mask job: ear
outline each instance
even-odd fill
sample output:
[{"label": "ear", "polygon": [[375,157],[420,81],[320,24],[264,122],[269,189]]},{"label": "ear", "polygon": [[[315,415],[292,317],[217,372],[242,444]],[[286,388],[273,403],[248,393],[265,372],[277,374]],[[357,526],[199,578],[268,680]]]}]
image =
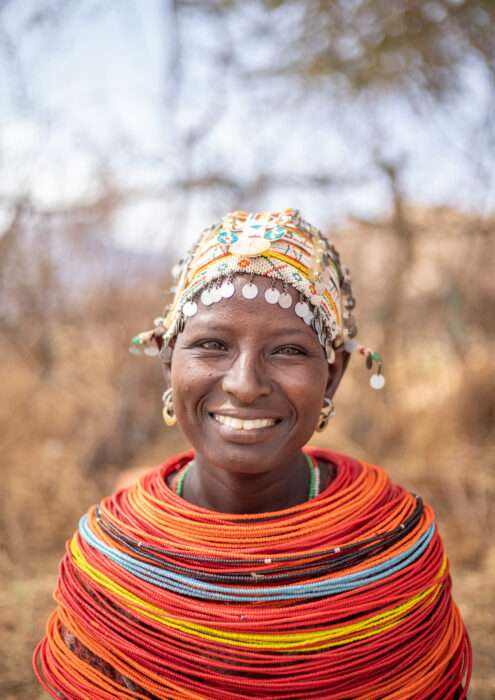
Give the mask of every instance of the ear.
[{"label": "ear", "polygon": [[342,349],[336,351],[334,364],[329,365],[329,371],[327,385],[325,392],[325,397],[332,399],[343,377],[349,363],[351,354]]},{"label": "ear", "polygon": [[172,361],[173,345],[163,349],[160,351],[160,355],[162,370],[165,382],[165,387],[167,388],[171,386],[171,365]]}]

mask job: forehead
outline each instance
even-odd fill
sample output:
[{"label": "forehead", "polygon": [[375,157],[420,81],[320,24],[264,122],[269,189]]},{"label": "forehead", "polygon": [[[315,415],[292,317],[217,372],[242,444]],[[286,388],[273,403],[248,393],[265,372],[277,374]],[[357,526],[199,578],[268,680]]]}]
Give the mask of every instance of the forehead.
[{"label": "forehead", "polygon": [[[283,308],[276,304],[270,304],[265,299],[264,294],[272,285],[271,280],[260,276],[238,275],[233,279],[235,294],[230,298],[205,306],[198,300],[198,310],[195,316],[187,319],[184,330],[184,334],[216,328],[226,330],[238,335],[254,333],[264,337],[268,335],[284,333],[303,336],[319,344],[316,332],[295,314],[294,307],[299,300],[299,293],[290,286],[286,290],[292,299],[292,305],[287,309]],[[242,294],[242,288],[251,281],[258,289],[257,296],[253,299],[246,299]],[[280,283],[276,283],[277,288],[282,291]]]}]

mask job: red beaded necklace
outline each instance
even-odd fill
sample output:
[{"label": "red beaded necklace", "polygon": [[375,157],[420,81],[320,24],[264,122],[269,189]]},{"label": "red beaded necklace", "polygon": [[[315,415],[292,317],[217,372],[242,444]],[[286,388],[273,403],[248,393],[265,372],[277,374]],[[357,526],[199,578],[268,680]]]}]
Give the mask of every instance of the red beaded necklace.
[{"label": "red beaded necklace", "polygon": [[[209,511],[186,502],[167,485],[166,478],[181,472],[194,455],[180,455],[146,476],[137,485],[106,498],[84,516],[61,565],[56,597],[58,606],[35,653],[35,672],[52,697],[64,696],[71,700],[127,698],[234,700],[244,698],[287,699],[296,697],[344,700],[367,697],[465,699],[472,664],[469,640],[452,597],[448,567],[431,509],[415,496],[392,484],[381,468],[326,451],[309,450],[310,459],[335,463],[335,478],[313,499],[273,513],[240,515]],[[111,677],[70,651],[63,639],[63,629],[78,639],[90,655],[103,660],[114,671]]]}]

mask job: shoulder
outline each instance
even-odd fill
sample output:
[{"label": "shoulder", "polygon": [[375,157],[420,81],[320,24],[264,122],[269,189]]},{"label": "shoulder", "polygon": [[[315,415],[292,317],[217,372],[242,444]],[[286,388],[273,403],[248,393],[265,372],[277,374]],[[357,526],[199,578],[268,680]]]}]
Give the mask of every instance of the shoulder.
[{"label": "shoulder", "polygon": [[[324,448],[308,446],[304,450],[321,463],[327,463],[333,471],[333,477],[329,480],[328,485],[332,485],[332,490],[351,489],[357,495],[363,489],[376,494],[377,499],[384,498],[391,499],[409,496],[412,500],[419,499],[424,505],[424,499],[419,495],[393,480],[386,468],[365,460]],[[431,507],[429,504],[427,509],[431,511]],[[357,489],[358,485],[362,488]]]},{"label": "shoulder", "polygon": [[325,448],[306,446],[305,451],[316,459],[333,465],[338,473],[345,474],[349,477],[354,478],[362,477],[364,475],[375,475],[381,479],[390,483],[390,478],[386,470],[380,466],[352,456]]}]

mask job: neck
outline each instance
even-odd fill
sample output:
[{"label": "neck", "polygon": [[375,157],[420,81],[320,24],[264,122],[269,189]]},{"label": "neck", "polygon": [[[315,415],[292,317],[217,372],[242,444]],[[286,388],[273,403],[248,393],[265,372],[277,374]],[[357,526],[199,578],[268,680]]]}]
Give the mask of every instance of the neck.
[{"label": "neck", "polygon": [[258,474],[243,474],[235,473],[211,464],[198,454],[186,475],[183,488],[183,497],[191,503],[200,507],[220,512],[238,514],[264,513],[291,507],[307,500],[309,481],[309,472],[306,458],[302,452],[298,452],[290,464],[275,468],[269,472]]}]

